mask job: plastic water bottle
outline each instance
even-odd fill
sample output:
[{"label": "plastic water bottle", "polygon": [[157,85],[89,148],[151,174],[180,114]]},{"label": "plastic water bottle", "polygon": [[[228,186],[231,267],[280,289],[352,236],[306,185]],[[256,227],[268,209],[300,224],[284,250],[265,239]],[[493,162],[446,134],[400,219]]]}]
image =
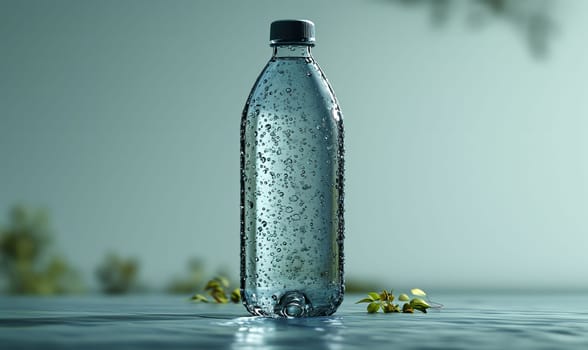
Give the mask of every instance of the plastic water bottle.
[{"label": "plastic water bottle", "polygon": [[244,305],[251,314],[264,316],[285,317],[321,316],[333,314],[343,300],[344,288],[343,266],[344,210],[344,156],[342,115],[333,91],[311,53],[311,48],[315,45],[314,24],[306,20],[282,20],[271,23],[270,44],[273,48],[273,55],[254,84],[242,114],[241,127],[241,292]]}]

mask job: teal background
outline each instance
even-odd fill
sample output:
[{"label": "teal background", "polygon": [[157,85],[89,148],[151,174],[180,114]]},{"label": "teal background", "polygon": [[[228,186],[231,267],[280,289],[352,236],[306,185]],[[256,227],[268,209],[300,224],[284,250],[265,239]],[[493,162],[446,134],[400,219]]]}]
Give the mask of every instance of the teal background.
[{"label": "teal background", "polygon": [[586,41],[588,4],[581,1],[553,1],[557,32],[547,57],[533,57],[521,36],[498,20],[476,29],[466,24],[458,6],[454,20],[441,27],[433,25],[426,9],[401,6],[384,1],[366,0],[277,2],[273,1],[0,1],[0,212],[5,213],[16,203],[49,207],[58,248],[92,281],[92,273],[107,251],[113,250],[140,259],[142,280],[159,287],[185,270],[186,260],[196,255],[213,267],[225,268],[237,278],[239,259],[239,116],[253,82],[272,53],[268,45],[269,22],[278,18],[309,18],[316,23],[317,45],[313,52],[333,86],[344,111],[346,131],[346,268],[348,277],[366,276],[396,288],[562,288],[588,288],[588,121],[588,96],[585,86],[588,75],[588,48]]}]

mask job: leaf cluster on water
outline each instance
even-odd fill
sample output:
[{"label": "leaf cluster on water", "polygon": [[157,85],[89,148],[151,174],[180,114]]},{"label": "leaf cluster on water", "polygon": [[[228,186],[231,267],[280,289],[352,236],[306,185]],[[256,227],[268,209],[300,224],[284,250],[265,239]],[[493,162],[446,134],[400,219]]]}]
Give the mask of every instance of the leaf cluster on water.
[{"label": "leaf cluster on water", "polygon": [[194,294],[190,299],[194,302],[201,302],[206,303],[211,302],[207,296],[211,297],[213,303],[225,304],[230,301],[234,303],[239,303],[241,299],[240,290],[237,288],[233,289],[229,295],[227,291],[229,287],[229,283],[228,279],[222,276],[218,276],[210,280],[204,287],[204,291],[208,296],[198,293]]},{"label": "leaf cluster on water", "polygon": [[393,290],[388,291],[384,290],[381,293],[373,292],[368,293],[367,297],[356,302],[356,304],[361,303],[368,303],[367,308],[367,313],[376,313],[380,310],[385,313],[413,313],[417,310],[427,314],[427,309],[431,308],[430,301],[426,301],[422,298],[426,297],[426,294],[422,289],[415,288],[411,289],[412,299],[406,294],[400,294],[397,300],[405,303],[400,308],[400,304],[393,303],[397,297],[393,294]]}]

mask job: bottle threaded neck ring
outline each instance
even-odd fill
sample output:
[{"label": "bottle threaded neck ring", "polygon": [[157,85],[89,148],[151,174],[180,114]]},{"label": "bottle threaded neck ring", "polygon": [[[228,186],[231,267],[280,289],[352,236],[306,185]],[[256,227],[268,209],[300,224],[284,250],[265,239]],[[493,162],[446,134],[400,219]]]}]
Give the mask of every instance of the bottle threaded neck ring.
[{"label": "bottle threaded neck ring", "polygon": [[308,20],[278,20],[271,23],[270,30],[270,46],[283,45],[304,45],[315,46],[315,34],[314,23]]}]

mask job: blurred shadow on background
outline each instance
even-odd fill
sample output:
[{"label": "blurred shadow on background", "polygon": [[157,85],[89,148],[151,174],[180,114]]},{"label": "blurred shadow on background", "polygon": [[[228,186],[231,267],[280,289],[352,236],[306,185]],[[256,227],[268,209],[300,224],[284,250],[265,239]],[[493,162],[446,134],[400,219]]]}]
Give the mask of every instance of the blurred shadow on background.
[{"label": "blurred shadow on background", "polygon": [[408,7],[421,8],[430,12],[431,22],[436,26],[440,27],[444,25],[455,17],[462,16],[465,23],[472,29],[477,29],[486,25],[493,21],[501,21],[510,26],[525,40],[531,54],[536,58],[545,58],[549,53],[550,43],[556,32],[556,25],[553,18],[553,9],[556,5],[556,2],[537,0],[471,0],[467,1],[459,0],[375,0],[375,1]]}]

